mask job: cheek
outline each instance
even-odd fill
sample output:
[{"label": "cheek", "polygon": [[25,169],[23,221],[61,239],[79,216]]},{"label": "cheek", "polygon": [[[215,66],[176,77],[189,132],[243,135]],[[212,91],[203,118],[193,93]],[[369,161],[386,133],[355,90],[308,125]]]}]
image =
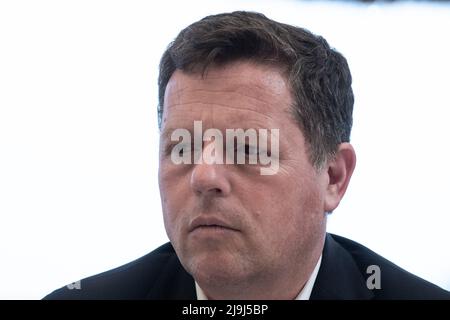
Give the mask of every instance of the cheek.
[{"label": "cheek", "polygon": [[159,185],[162,209],[164,222],[166,230],[169,236],[169,238],[177,232],[177,228],[179,228],[179,220],[182,216],[182,210],[185,205],[186,197],[182,192],[183,188],[180,179],[174,178],[172,172],[166,170],[160,167],[159,178]]},{"label": "cheek", "polygon": [[254,219],[259,221],[263,230],[262,234],[266,237],[274,237],[281,240],[285,238],[292,237],[292,234],[299,235],[307,233],[308,229],[313,227],[321,216],[321,210],[323,201],[319,186],[315,183],[306,182],[300,183],[287,179],[283,179],[283,181],[276,181],[259,188],[252,196],[252,211],[254,214]]},{"label": "cheek", "polygon": [[158,173],[160,194],[163,207],[176,207],[180,204],[182,199],[186,197],[186,193],[189,192],[189,188],[187,176],[187,172],[183,166],[179,166],[171,164],[166,161],[160,162],[160,168]]},{"label": "cheek", "polygon": [[168,237],[174,246],[177,247],[182,241],[183,236],[186,232],[186,228],[187,223],[186,219],[187,215],[183,211],[183,205],[179,205],[177,200],[170,198],[167,198],[165,203],[162,204],[163,216],[164,226]]}]

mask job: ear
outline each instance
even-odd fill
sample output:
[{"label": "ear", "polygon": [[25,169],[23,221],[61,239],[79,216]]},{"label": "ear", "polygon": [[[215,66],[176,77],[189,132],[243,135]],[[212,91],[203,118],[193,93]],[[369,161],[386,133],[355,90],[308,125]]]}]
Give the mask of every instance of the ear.
[{"label": "ear", "polygon": [[332,212],[339,204],[345,193],[356,164],[356,155],[351,143],[341,143],[339,146],[334,158],[330,159],[325,170],[327,170],[328,182],[325,199],[325,212]]}]

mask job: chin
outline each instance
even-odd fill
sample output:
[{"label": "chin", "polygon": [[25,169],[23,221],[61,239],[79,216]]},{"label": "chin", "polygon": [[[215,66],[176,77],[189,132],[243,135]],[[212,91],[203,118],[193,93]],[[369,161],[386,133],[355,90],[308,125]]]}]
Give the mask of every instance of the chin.
[{"label": "chin", "polygon": [[205,255],[194,257],[187,264],[187,270],[195,279],[199,283],[207,283],[211,286],[220,286],[224,284],[229,285],[236,281],[239,281],[247,276],[244,272],[242,264],[237,264],[235,258],[228,256],[212,254],[205,254]]}]

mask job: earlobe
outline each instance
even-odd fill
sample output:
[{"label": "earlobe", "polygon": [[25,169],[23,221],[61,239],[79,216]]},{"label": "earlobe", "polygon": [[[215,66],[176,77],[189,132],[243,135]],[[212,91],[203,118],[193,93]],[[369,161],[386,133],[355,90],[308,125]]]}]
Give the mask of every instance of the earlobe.
[{"label": "earlobe", "polygon": [[346,191],[356,164],[356,155],[351,143],[341,143],[339,146],[334,158],[329,161],[327,174],[328,176],[328,182],[325,199],[325,206],[324,210],[327,212],[331,212],[338,206]]}]

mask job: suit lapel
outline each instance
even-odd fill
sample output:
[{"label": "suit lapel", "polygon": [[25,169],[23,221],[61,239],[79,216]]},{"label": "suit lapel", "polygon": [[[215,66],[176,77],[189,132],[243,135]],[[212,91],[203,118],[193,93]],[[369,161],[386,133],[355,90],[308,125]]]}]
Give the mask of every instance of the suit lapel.
[{"label": "suit lapel", "polygon": [[351,300],[355,299],[368,300],[373,298],[373,293],[367,288],[365,280],[349,252],[345,250],[342,246],[335,241],[331,235],[327,233],[323,252],[321,266],[312,291],[310,300],[331,300],[335,299],[344,300]]}]

